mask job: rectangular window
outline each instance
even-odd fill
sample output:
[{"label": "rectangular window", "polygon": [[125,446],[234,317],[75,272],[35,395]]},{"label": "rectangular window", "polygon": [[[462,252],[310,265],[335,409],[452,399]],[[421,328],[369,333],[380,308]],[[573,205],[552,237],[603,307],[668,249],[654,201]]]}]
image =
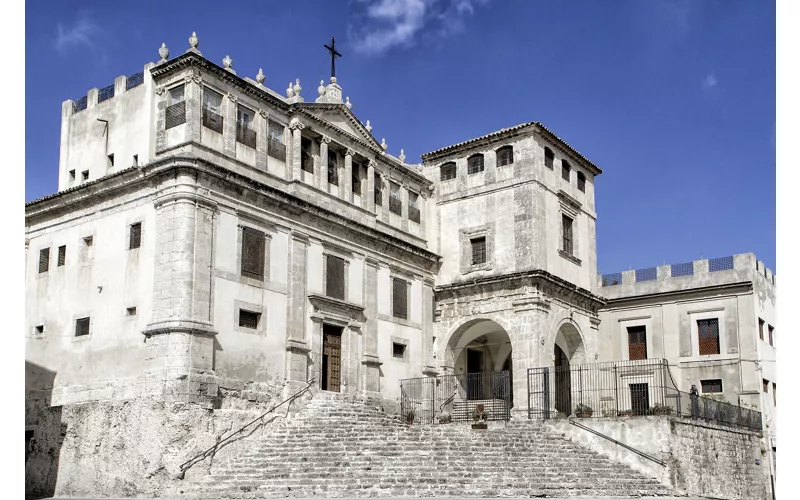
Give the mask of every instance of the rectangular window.
[{"label": "rectangular window", "polygon": [[497,150],[496,156],[497,160],[497,166],[503,166],[512,164],[514,162],[513,151],[513,146],[504,146]]},{"label": "rectangular window", "polygon": [[76,337],[88,335],[90,333],[89,329],[90,325],[90,317],[82,318],[76,320],[75,327],[75,335]]},{"label": "rectangular window", "polygon": [[242,276],[263,281],[264,277],[265,255],[265,235],[260,231],[245,227],[242,230],[241,267]]},{"label": "rectangular window", "polygon": [[331,255],[327,255],[326,262],[326,296],[343,300],[345,299],[345,263],[344,259]]},{"label": "rectangular window", "polygon": [[268,125],[268,147],[267,152],[269,156],[284,161],[286,160],[286,147],[284,141],[284,126],[277,122],[269,120]]},{"label": "rectangular window", "polygon": [[241,309],[239,311],[239,326],[241,327],[253,329],[258,329],[261,314]]},{"label": "rectangular window", "polygon": [[389,208],[390,212],[398,215],[402,215],[402,202],[400,198],[400,186],[390,181],[390,193],[389,202],[390,200]]},{"label": "rectangular window", "polygon": [[89,170],[86,170],[82,172],[82,181],[84,181],[84,182],[89,180]]},{"label": "rectangular window", "polygon": [[722,383],[722,379],[712,379],[710,380],[701,380],[701,387],[702,393],[723,393]]},{"label": "rectangular window", "polygon": [[311,173],[315,172],[314,171],[313,164],[313,144],[311,140],[305,137],[301,137],[301,170]]},{"label": "rectangular window", "polygon": [[573,219],[567,216],[562,214],[562,251],[570,255],[573,255]]},{"label": "rectangular window", "polygon": [[760,340],[764,341],[764,332],[763,330],[765,322],[761,319],[759,318],[758,323],[759,321],[759,327],[758,325],[759,331],[759,336]]},{"label": "rectangular window", "polygon": [[570,176],[571,168],[568,162],[564,160],[562,160],[562,179],[568,182],[570,182]]},{"label": "rectangular window", "polygon": [[642,360],[647,359],[646,330],[646,326],[627,327],[629,350],[629,360]]},{"label": "rectangular window", "polygon": [[83,244],[81,250],[81,262],[88,262],[92,256],[91,251],[93,244],[93,236],[87,236],[82,239]]},{"label": "rectangular window", "polygon": [[484,170],[484,156],[481,154],[477,154],[468,158],[468,175],[469,175],[485,171]]},{"label": "rectangular window", "polygon": [[60,246],[58,249],[58,254],[57,265],[58,267],[63,266],[65,265],[66,253],[66,246]]},{"label": "rectangular window", "polygon": [[136,315],[137,311],[137,309],[134,305],[134,307],[130,307],[126,308],[126,315],[128,316],[132,316]]},{"label": "rectangular window", "polygon": [[648,383],[633,383],[629,385],[631,400],[631,408],[633,415],[644,415],[648,414],[650,409],[649,394],[649,387]]},{"label": "rectangular window", "polygon": [[38,269],[39,273],[44,273],[48,272],[49,268],[49,254],[50,248],[40,249],[40,253]]},{"label": "rectangular window", "polygon": [[333,184],[338,186],[339,179],[338,178],[338,169],[337,156],[336,152],[329,150],[328,155],[328,180],[329,184]]},{"label": "rectangular window", "polygon": [[440,180],[443,181],[454,179],[456,178],[457,171],[455,162],[448,162],[440,167]]},{"label": "rectangular window", "polygon": [[774,327],[768,325],[768,337],[769,345],[773,346],[773,337]]},{"label": "rectangular window", "polygon": [[393,343],[393,357],[403,359],[405,355],[406,345],[399,343]]},{"label": "rectangular window", "polygon": [[382,185],[381,176],[376,172],[374,175],[374,199],[375,205],[380,206],[382,205]]},{"label": "rectangular window", "polygon": [[356,196],[356,195],[361,196],[362,185],[361,172],[361,168],[359,164],[355,162],[352,162],[352,166],[351,185],[353,195]]},{"label": "rectangular window", "polygon": [[765,379],[762,379],[762,388],[764,393],[768,393],[769,391],[769,381]]},{"label": "rectangular window", "polygon": [[700,355],[720,354],[719,341],[719,327],[717,318],[712,318],[714,319],[697,320],[698,329],[699,351]]},{"label": "rectangular window", "polygon": [[222,95],[207,88],[203,88],[202,122],[203,126],[220,134],[223,132],[223,118],[221,114]]},{"label": "rectangular window", "polygon": [[409,220],[420,224],[421,216],[420,210],[418,204],[419,194],[409,191],[409,205],[408,214]]},{"label": "rectangular window", "polygon": [[183,124],[186,120],[186,110],[184,90],[184,86],[180,85],[169,90],[167,97],[167,107],[165,111],[165,130]]},{"label": "rectangular window", "polygon": [[481,237],[473,239],[470,240],[472,255],[472,265],[482,264],[486,262],[487,258],[486,253],[486,237]]},{"label": "rectangular window", "polygon": [[129,249],[135,249],[140,247],[141,243],[141,239],[142,223],[135,223],[130,225],[129,236]]},{"label": "rectangular window", "polygon": [[254,117],[254,112],[246,107],[238,106],[237,109],[237,115],[236,138],[237,142],[249,147],[254,148],[256,147],[256,132],[253,125]]},{"label": "rectangular window", "polygon": [[586,177],[585,176],[582,172],[578,172],[577,177],[577,182],[578,188],[581,192],[585,192]]},{"label": "rectangular window", "polygon": [[405,319],[407,318],[407,293],[408,283],[404,280],[397,278],[393,278],[393,317]]},{"label": "rectangular window", "polygon": [[138,155],[133,155],[133,162],[132,166],[134,167],[138,167]]},{"label": "rectangular window", "polygon": [[546,147],[545,150],[545,166],[551,170],[555,167],[553,167],[554,161],[554,155],[553,151]]},{"label": "rectangular window", "polygon": [[773,382],[772,386],[773,390],[773,403],[775,407],[777,405],[776,398],[776,383]]}]

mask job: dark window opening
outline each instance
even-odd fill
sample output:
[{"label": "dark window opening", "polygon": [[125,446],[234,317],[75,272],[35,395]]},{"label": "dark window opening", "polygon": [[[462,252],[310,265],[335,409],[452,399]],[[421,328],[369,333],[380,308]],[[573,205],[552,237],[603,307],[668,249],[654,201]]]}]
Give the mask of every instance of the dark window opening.
[{"label": "dark window opening", "polygon": [[484,171],[484,156],[481,154],[477,154],[472,156],[468,158],[468,174],[473,174],[478,173]]},{"label": "dark window opening", "polygon": [[260,280],[264,280],[265,252],[265,236],[262,232],[249,228],[242,228],[241,270],[242,276]]},{"label": "dark window opening", "polygon": [[418,204],[419,194],[409,191],[409,205],[408,214],[409,220],[420,224],[421,218],[421,213]]},{"label": "dark window opening", "polygon": [[241,309],[239,311],[239,326],[245,328],[254,329],[258,329],[259,322],[261,314],[254,312]]},{"label": "dark window opening", "polygon": [[129,249],[134,249],[139,248],[141,244],[142,223],[135,223],[130,225],[129,242]]},{"label": "dark window opening", "polygon": [[390,212],[398,215],[402,215],[402,202],[400,198],[400,186],[394,183],[390,183],[390,187],[389,208]]},{"label": "dark window opening", "polygon": [[776,398],[776,383],[773,382],[772,386],[773,388],[773,403],[775,407],[777,405]]},{"label": "dark window opening", "polygon": [[133,155],[133,165],[131,166],[138,167],[138,155]]},{"label": "dark window opening", "polygon": [[362,187],[361,170],[360,164],[353,162],[352,165],[352,173],[351,177],[352,191],[354,196],[356,195],[361,196]]},{"label": "dark window opening", "polygon": [[207,128],[221,134],[223,131],[223,118],[221,114],[222,95],[207,88],[203,90],[202,124],[202,125]]},{"label": "dark window opening", "polygon": [[69,179],[70,181],[74,181],[76,177],[76,172],[74,169],[69,171]]},{"label": "dark window opening", "polygon": [[698,326],[699,350],[700,355],[720,354],[719,343],[719,330],[718,319],[714,318],[713,319],[699,320],[697,322]]},{"label": "dark window opening", "polygon": [[338,186],[339,179],[338,178],[338,168],[337,157],[336,152],[329,150],[328,155],[328,180],[329,184],[333,184]]},{"label": "dark window opening", "polygon": [[134,307],[130,307],[126,308],[126,313],[128,316],[132,316],[136,315],[137,311],[137,309],[134,305]]},{"label": "dark window opening", "polygon": [[629,360],[640,360],[647,359],[646,330],[645,326],[627,327],[629,348]]},{"label": "dark window opening", "polygon": [[769,392],[769,381],[765,379],[762,379],[762,386],[764,394]]},{"label": "dark window opening", "polygon": [[472,265],[482,264],[487,261],[486,248],[486,237],[481,237],[479,238],[471,239],[470,241],[472,253]]},{"label": "dark window opening", "polygon": [[774,327],[770,326],[768,326],[768,337],[769,345],[772,346],[773,346],[773,337]]},{"label": "dark window opening", "polygon": [[301,170],[307,172],[314,173],[313,162],[312,141],[308,138],[302,137],[301,140]]},{"label": "dark window opening", "polygon": [[407,318],[407,295],[408,283],[404,280],[397,278],[393,278],[393,317],[405,319]]},{"label": "dark window opening", "polygon": [[109,165],[110,167],[114,167],[114,154],[110,154],[109,156],[108,154]]},{"label": "dark window opening", "polygon": [[88,317],[84,318],[76,319],[75,333],[75,337],[89,335],[90,319],[91,318]]},{"label": "dark window opening", "polygon": [[379,206],[382,205],[382,183],[380,175],[376,172],[374,175],[374,203]]},{"label": "dark window opening", "polygon": [[569,255],[573,255],[573,219],[567,216],[562,214],[562,250]]},{"label": "dark window opening", "polygon": [[570,177],[571,167],[569,163],[565,160],[562,160],[561,165],[562,163],[562,179],[568,182],[570,181]]},{"label": "dark window opening", "polygon": [[344,300],[345,296],[345,263],[344,259],[332,255],[328,255],[326,261],[326,295],[333,298]]},{"label": "dark window opening", "polygon": [[268,121],[268,137],[267,154],[272,157],[280,160],[285,161],[286,157],[286,147],[284,141],[284,127],[280,123],[270,120]]},{"label": "dark window opening", "polygon": [[632,406],[631,408],[633,415],[645,415],[649,413],[650,406],[649,401],[649,387],[647,383],[632,383],[630,386],[631,400]]},{"label": "dark window opening", "polygon": [[66,246],[61,246],[58,248],[57,267],[63,266],[65,265],[66,253]]},{"label": "dark window opening", "polygon": [[440,168],[440,180],[443,181],[454,179],[456,178],[456,172],[457,174],[456,165],[454,162],[450,162],[443,164]]},{"label": "dark window opening", "polygon": [[554,155],[553,151],[549,148],[545,147],[545,166],[550,169],[552,170],[554,167]]},{"label": "dark window opening", "polygon": [[48,272],[49,268],[49,254],[50,248],[40,249],[40,253],[38,269],[39,273],[43,273]]},{"label": "dark window opening", "polygon": [[505,146],[498,149],[496,153],[497,159],[497,166],[503,166],[511,164],[514,162],[513,151],[513,146]]},{"label": "dark window opening", "polygon": [[723,393],[722,383],[722,379],[711,379],[709,380],[701,380],[701,389],[702,393]]},{"label": "dark window opening", "polygon": [[44,332],[44,325],[38,325],[34,327],[37,334],[43,334]]},{"label": "dark window opening", "polygon": [[89,170],[87,170],[82,172],[82,181],[88,181],[89,179]]},{"label": "dark window opening", "polygon": [[758,325],[759,331],[759,336],[760,340],[764,341],[764,333],[763,328],[765,323],[764,320],[763,320],[759,318],[759,327]]},{"label": "dark window opening", "polygon": [[406,345],[399,343],[393,343],[393,357],[403,359],[405,356]]},{"label": "dark window opening", "polygon": [[257,134],[253,124],[254,118],[254,112],[251,110],[242,106],[237,106],[237,112],[236,135],[236,141],[255,150]]},{"label": "dark window opening", "polygon": [[585,192],[586,177],[585,176],[582,172],[578,172],[577,175],[577,180],[578,188],[581,192]]}]

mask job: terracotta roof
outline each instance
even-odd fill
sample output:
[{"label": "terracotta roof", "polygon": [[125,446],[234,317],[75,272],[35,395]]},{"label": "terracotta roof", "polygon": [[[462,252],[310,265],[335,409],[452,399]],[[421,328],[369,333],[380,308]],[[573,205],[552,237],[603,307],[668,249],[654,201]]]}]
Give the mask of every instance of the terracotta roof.
[{"label": "terracotta roof", "polygon": [[95,179],[96,180],[81,183],[68,189],[44,196],[26,203],[25,206],[26,208],[44,201],[52,199],[93,186],[99,183],[138,169],[140,167],[129,167],[124,169],[102,177]]}]

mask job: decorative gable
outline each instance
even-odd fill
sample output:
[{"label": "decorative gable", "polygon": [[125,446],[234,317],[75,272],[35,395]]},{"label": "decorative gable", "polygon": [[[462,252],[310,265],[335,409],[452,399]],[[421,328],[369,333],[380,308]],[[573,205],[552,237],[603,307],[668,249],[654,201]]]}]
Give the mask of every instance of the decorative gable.
[{"label": "decorative gable", "polygon": [[304,103],[299,107],[318,118],[349,134],[359,138],[376,147],[380,148],[381,146],[368,130],[364,127],[351,111],[343,104]]}]

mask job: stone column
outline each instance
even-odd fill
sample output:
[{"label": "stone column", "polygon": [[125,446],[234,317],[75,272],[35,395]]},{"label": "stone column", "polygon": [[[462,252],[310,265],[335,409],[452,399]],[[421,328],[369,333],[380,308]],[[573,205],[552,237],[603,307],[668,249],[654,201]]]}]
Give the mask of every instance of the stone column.
[{"label": "stone column", "polygon": [[291,167],[287,167],[289,174],[289,180],[302,180],[301,164],[302,130],[305,126],[298,118],[293,118],[290,122],[289,127],[292,131],[292,136],[291,147],[292,151],[291,162]]},{"label": "stone column", "polygon": [[381,192],[382,196],[382,209],[381,220],[385,223],[389,224],[389,216],[390,212],[389,208],[390,188],[391,184],[390,179],[384,176],[381,176],[382,188]]},{"label": "stone column", "polygon": [[351,204],[354,201],[352,187],[352,174],[353,168],[352,161],[355,151],[349,148],[346,149],[344,161],[344,175],[345,179],[344,186],[344,200]]},{"label": "stone column", "polygon": [[185,140],[200,143],[202,120],[202,80],[199,71],[186,76],[184,82],[184,93],[186,118],[185,131]]},{"label": "stone column", "polygon": [[257,132],[256,151],[256,168],[265,172],[267,171],[268,153],[268,120],[269,118],[268,111],[260,108],[255,118],[255,128]]},{"label": "stone column", "polygon": [[363,374],[363,390],[365,395],[379,397],[380,393],[380,369],[381,363],[378,356],[377,306],[377,281],[378,261],[366,256],[364,270],[363,293],[365,309],[364,311],[365,321],[363,325],[363,353],[361,362],[364,367]]},{"label": "stone column", "polygon": [[407,185],[403,184],[400,189],[400,199],[402,204],[401,217],[401,229],[404,231],[408,231],[408,211],[409,193]]},{"label": "stone column", "polygon": [[165,183],[154,203],[157,215],[152,229],[155,239],[156,259],[153,303],[151,320],[143,332],[147,349],[145,369],[147,395],[166,401],[179,401],[200,403],[210,408],[212,399],[217,393],[216,377],[213,370],[214,328],[211,320],[212,302],[211,294],[213,274],[212,249],[216,203],[198,193],[194,172],[188,169],[179,171]]},{"label": "stone column", "polygon": [[375,188],[375,164],[374,160],[369,160],[367,171],[367,175],[366,192],[364,196],[366,196],[366,204],[362,206],[367,208],[370,212],[375,213],[376,210],[374,198]]},{"label": "stone column", "polygon": [[308,236],[298,232],[293,232],[291,236],[288,271],[289,271],[288,282],[286,342],[287,356],[286,362],[287,370],[287,395],[295,392],[303,387],[307,381],[308,359],[308,354],[310,350],[305,334],[306,314],[306,279]]},{"label": "stone column", "polygon": [[328,193],[328,178],[327,174],[328,156],[328,150],[331,138],[323,135],[320,142],[320,160],[319,173],[316,180],[316,187]]},{"label": "stone column", "polygon": [[432,278],[423,278],[422,294],[422,312],[421,316],[422,326],[422,343],[423,341],[422,352],[427,354],[423,362],[423,372],[431,373],[435,371],[435,364],[433,358],[433,303],[434,295],[433,288],[435,283]]},{"label": "stone column", "polygon": [[238,99],[233,93],[227,93],[227,99],[222,98],[224,102],[221,111],[223,115],[223,150],[225,154],[235,158],[236,150],[236,132],[237,110],[237,103]]}]

